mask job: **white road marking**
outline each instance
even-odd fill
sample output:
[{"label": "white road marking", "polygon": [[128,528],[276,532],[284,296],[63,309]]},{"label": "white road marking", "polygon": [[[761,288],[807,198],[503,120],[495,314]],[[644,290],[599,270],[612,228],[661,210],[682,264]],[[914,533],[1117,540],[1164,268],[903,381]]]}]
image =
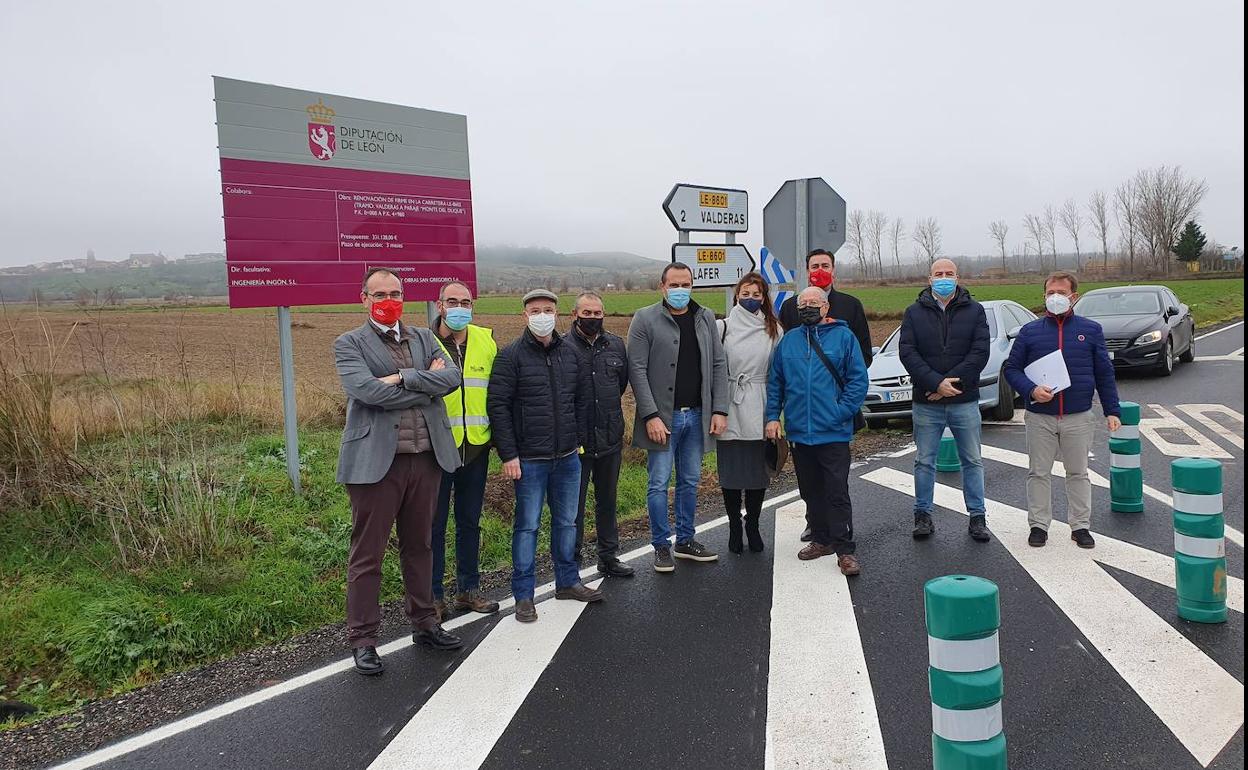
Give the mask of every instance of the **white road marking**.
[{"label": "white road marking", "polygon": [[[1000,542],[1204,767],[1209,764],[1243,725],[1244,689],[1240,683],[1097,565],[1107,545],[1128,546],[1100,534],[1096,551],[1083,551],[1069,541],[1069,526],[1055,519],[1050,528],[1049,547],[1032,549],[1025,543],[1029,530],[1026,511],[990,499],[985,501],[990,523]],[[893,468],[881,468],[860,477],[913,497],[913,478]],[[934,500],[937,506],[956,512],[962,508],[962,491],[937,483]],[[1193,698],[1200,698],[1201,707],[1193,708]]]},{"label": "white road marking", "polygon": [[805,505],[799,501],[775,511],[772,596],[765,763],[765,768],[843,768],[847,770],[884,770],[888,767],[873,693],[847,580],[839,571],[834,555],[803,563],[788,544],[797,544],[805,525]]},{"label": "white road marking", "polygon": [[1221,328],[1195,337],[1194,340],[1199,341],[1228,330],[1236,328],[1244,324],[1244,320],[1241,320]]},{"label": "white road marking", "polygon": [[[1158,414],[1158,417],[1145,417],[1140,420],[1140,435],[1149,441],[1162,453],[1172,457],[1202,457],[1220,459],[1233,459],[1231,455],[1216,445],[1209,439],[1182,420],[1176,417],[1166,408],[1158,404],[1149,404],[1148,407]],[[1169,430],[1178,431],[1188,438],[1191,442],[1181,443],[1171,442],[1160,435],[1160,430]]]},{"label": "white road marking", "polygon": [[[1225,441],[1241,450],[1245,448],[1242,434],[1244,422],[1244,415],[1223,404],[1182,404],[1177,407]],[[1210,416],[1214,414],[1223,414],[1239,422],[1241,434],[1237,435]]]},{"label": "white road marking", "polygon": [[431,770],[460,770],[480,767],[530,693],[585,609],[583,602],[552,600],[539,604],[539,622],[529,625],[507,619],[495,626],[491,631],[369,765],[370,770],[400,770],[417,766]]},{"label": "white road marking", "polygon": [[[982,457],[1025,469],[1029,468],[1029,457],[1023,453],[984,444],[981,448]],[[1143,489],[1144,494],[1170,508],[1174,507],[1171,495],[1144,484]],[[1226,538],[1243,548],[1244,544],[1244,533],[1226,523],[1225,528]],[[1109,480],[1089,468],[1089,478],[1094,486],[1109,489]],[[1053,467],[1052,476],[1065,478],[1064,464],[1057,460]]]}]

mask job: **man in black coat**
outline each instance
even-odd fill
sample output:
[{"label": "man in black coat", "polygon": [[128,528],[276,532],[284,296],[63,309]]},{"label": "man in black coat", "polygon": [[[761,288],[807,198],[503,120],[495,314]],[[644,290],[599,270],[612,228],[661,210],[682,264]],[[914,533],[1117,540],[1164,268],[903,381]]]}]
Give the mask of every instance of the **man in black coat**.
[{"label": "man in black coat", "polygon": [[968,533],[978,542],[991,540],[986,526],[983,469],[981,455],[981,417],[979,409],[979,379],[989,357],[990,336],[984,308],[959,283],[956,264],[948,259],[937,259],[930,268],[929,285],[906,310],[901,327],[899,350],[900,360],[913,381],[913,434],[917,449],[914,466],[915,494],[915,538],[926,538],[934,532],[932,513],[936,462],[943,433],[948,428],[955,439],[962,470],[964,500],[969,516]]},{"label": "man in black coat", "polygon": [[593,373],[593,403],[588,412],[590,420],[581,458],[580,491],[576,522],[576,558],[580,564],[588,490],[591,480],[594,484],[597,560],[600,574],[615,577],[632,577],[635,570],[618,559],[617,491],[622,459],[624,424],[622,396],[629,383],[628,360],[624,340],[603,328],[605,311],[602,297],[595,292],[584,292],[577,298],[573,312],[573,326],[566,338],[582,358],[585,367]]},{"label": "man in black coat", "polygon": [[516,619],[521,622],[537,621],[534,599],[537,534],[544,503],[551,509],[550,551],[555,570],[556,598],[590,602],[602,600],[601,591],[582,585],[575,559],[576,507],[581,471],[578,449],[586,443],[588,412],[593,400],[590,373],[573,347],[556,330],[558,296],[542,288],[528,292],[523,299],[526,328],[519,338],[496,356],[487,393],[487,409],[493,438],[507,478],[514,482],[515,502],[512,548],[513,566],[512,591],[516,601]]},{"label": "man in black coat", "polygon": [[[835,261],[831,252],[816,248],[807,255],[806,264],[809,285],[821,288],[827,293],[829,304],[828,317],[846,321],[858,341],[866,366],[870,366],[873,358],[870,331],[862,304],[856,297],[835,290]],[[798,316],[796,294],[782,302],[778,319],[786,331],[802,326]]]}]

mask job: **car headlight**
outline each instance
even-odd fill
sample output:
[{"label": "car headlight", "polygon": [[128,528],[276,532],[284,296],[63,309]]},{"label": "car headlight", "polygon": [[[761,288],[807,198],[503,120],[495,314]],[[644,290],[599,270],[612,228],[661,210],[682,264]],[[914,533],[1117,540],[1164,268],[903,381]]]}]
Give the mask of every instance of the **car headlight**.
[{"label": "car headlight", "polygon": [[1162,332],[1159,330],[1154,330],[1138,336],[1135,341],[1136,345],[1141,345],[1155,343],[1161,340],[1162,336]]}]

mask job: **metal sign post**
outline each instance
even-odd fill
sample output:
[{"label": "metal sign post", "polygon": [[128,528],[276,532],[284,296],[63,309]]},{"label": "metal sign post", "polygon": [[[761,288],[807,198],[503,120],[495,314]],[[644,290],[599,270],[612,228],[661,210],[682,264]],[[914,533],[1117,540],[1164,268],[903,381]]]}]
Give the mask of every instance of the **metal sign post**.
[{"label": "metal sign post", "polygon": [[295,493],[301,495],[300,465],[299,458],[297,417],[293,355],[293,344],[291,328],[291,315],[289,306],[278,306],[277,311],[280,361],[281,365],[286,457],[287,470]]}]

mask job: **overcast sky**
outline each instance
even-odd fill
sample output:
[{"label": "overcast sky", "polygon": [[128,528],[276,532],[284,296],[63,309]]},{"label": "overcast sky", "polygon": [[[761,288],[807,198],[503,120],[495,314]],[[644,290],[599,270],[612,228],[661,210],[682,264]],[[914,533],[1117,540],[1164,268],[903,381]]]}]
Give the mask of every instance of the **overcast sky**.
[{"label": "overcast sky", "polygon": [[745,188],[751,194],[751,230],[740,239],[754,250],[762,243],[762,207],[785,178],[822,175],[855,208],[882,210],[891,217],[938,217],[948,254],[991,253],[988,222],[1006,219],[1012,246],[1023,242],[1022,215],[1115,185],[1143,166],[1178,165],[1209,183],[1200,218],[1210,237],[1232,246],[1244,241],[1244,2],[905,2],[498,2],[404,3],[302,2],[118,3],[6,0],[0,7],[0,115],[5,139],[0,189],[0,265],[82,256],[91,247],[102,260],[158,249],[170,255],[223,249],[212,74],[467,114],[477,243],[548,246],[561,251],[625,250],[666,259],[675,236],[659,205],[674,181]]}]

